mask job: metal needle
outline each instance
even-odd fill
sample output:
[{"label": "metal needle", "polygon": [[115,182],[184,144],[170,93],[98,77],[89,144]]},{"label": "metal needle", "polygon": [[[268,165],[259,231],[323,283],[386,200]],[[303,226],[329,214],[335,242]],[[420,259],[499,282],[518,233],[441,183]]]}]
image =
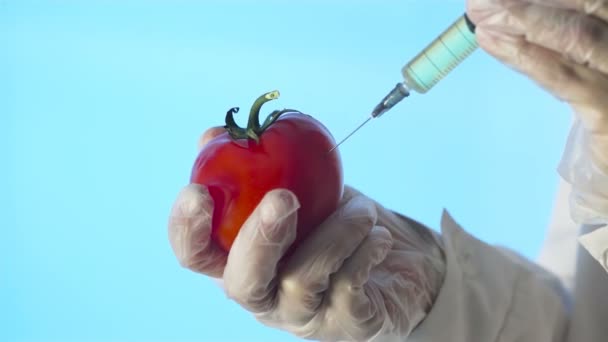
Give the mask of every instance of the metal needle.
[{"label": "metal needle", "polygon": [[330,153],[334,150],[344,142],[356,132],[361,128],[368,122],[373,118],[370,116],[361,124],[343,139],[336,145],[330,150],[327,152]]}]

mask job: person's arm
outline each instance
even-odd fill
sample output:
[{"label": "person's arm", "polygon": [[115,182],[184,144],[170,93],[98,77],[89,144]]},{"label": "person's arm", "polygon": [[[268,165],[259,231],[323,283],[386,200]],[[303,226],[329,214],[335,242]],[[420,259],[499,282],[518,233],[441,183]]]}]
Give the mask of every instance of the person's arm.
[{"label": "person's arm", "polygon": [[[485,0],[467,0],[467,14],[476,25],[476,36],[481,48],[501,62],[525,75],[559,99],[568,103],[575,112],[574,121],[558,172],[570,186],[568,197],[570,202],[563,209],[560,223],[566,231],[558,233],[573,237],[572,230],[583,225],[599,226],[592,232],[587,233],[579,239],[588,252],[603,266],[604,254],[608,247],[608,228],[600,227],[608,223],[608,95],[608,8],[608,2],[601,0],[513,0],[507,1]],[[568,246],[568,254],[572,256],[573,244]]]},{"label": "person's arm", "polygon": [[[608,275],[603,268],[605,260],[600,253],[608,247],[608,241],[602,239],[602,235],[608,228],[603,225],[582,225],[574,221],[570,212],[570,199],[572,186],[566,182],[561,180],[555,202],[553,215],[547,236],[539,261],[542,265],[556,273],[569,288],[572,293],[573,308],[567,338],[567,342],[585,342],[604,341],[608,335],[608,326],[605,321],[608,316]],[[577,237],[582,243],[578,244]]]},{"label": "person's arm", "polygon": [[[476,35],[481,48],[505,64],[527,76],[559,99],[568,103],[575,112],[575,118],[559,171],[568,185],[564,184],[558,202],[556,217],[541,258],[540,262],[555,271],[571,289],[573,306],[567,337],[568,342],[586,342],[605,341],[608,334],[608,275],[602,267],[608,260],[608,229],[605,225],[608,221],[608,95],[608,5],[607,1],[561,0],[516,0],[506,1],[484,0],[467,0],[467,13],[476,26]],[[574,268],[577,235],[584,249],[579,246]],[[566,246],[563,252],[558,245]]]},{"label": "person's arm", "polygon": [[351,188],[347,189],[340,209],[323,224],[278,267],[278,262],[293,240],[298,206],[297,200],[289,191],[277,190],[269,193],[243,226],[229,254],[218,250],[209,236],[212,201],[203,186],[190,185],[178,196],[169,225],[169,237],[176,256],[182,265],[194,271],[215,277],[222,277],[222,285],[229,297],[254,314],[260,322],[304,338],[325,341],[399,341],[464,342],[510,341],[561,342],[568,319],[566,302],[557,280],[513,253],[484,243],[467,234],[446,213],[443,219],[441,236],[419,223],[384,208],[376,202]]}]

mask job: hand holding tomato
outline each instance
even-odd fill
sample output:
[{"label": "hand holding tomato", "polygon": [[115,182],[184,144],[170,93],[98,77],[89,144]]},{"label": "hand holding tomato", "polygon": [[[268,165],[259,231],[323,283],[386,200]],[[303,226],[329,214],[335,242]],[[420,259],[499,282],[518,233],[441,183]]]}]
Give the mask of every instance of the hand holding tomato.
[{"label": "hand holding tomato", "polygon": [[[174,204],[169,223],[169,240],[180,264],[193,271],[221,279],[227,296],[252,313],[262,324],[287,331],[298,336],[318,340],[366,340],[374,336],[407,337],[428,313],[441,286],[445,271],[445,261],[440,242],[432,231],[411,220],[387,210],[377,203],[350,187],[346,187],[331,213],[314,226],[308,226],[302,236],[300,215],[312,215],[313,210],[303,211],[304,203],[331,203],[325,189],[318,189],[301,198],[296,193],[302,190],[286,181],[282,185],[264,193],[240,226],[227,229],[222,224],[238,221],[229,212],[240,217],[242,213],[221,202],[222,210],[215,208],[216,199],[210,186],[193,183],[184,188]],[[215,128],[206,132],[201,140],[202,151],[221,151],[215,144],[228,141],[224,128]],[[268,162],[271,148],[264,144],[264,136],[264,132],[255,146],[250,140],[229,156],[236,156],[253,146],[265,147],[261,160]],[[317,144],[326,156],[330,147],[323,138]],[[227,167],[228,172],[213,175],[242,175]],[[237,178],[243,187],[251,187],[246,178]],[[285,119],[285,127],[293,128],[294,122]],[[307,169],[303,167],[296,172],[306,173],[317,169]],[[199,179],[196,166],[193,180]],[[218,212],[223,219],[214,222]],[[315,158],[301,151],[305,158]],[[203,183],[210,184],[210,176]],[[226,143],[232,149],[238,147]],[[232,240],[233,230],[237,236]],[[289,159],[296,162],[304,159]]]}]

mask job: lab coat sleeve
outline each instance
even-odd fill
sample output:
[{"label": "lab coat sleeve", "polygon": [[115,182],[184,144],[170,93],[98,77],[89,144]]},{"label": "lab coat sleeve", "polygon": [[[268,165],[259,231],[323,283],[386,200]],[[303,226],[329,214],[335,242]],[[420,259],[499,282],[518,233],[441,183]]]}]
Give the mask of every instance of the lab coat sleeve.
[{"label": "lab coat sleeve", "polygon": [[432,309],[427,316],[412,333],[406,341],[435,342],[533,342],[561,342],[566,340],[569,318],[569,307],[568,298],[559,280],[551,274],[513,252],[486,244],[465,232],[448,214],[444,211],[441,227],[447,266],[444,282]]},{"label": "lab coat sleeve", "polygon": [[577,241],[577,237],[579,233],[579,226],[571,218],[568,198],[571,191],[571,185],[560,178],[553,208],[553,210],[544,242],[537,260],[538,264],[557,276],[568,290],[573,291],[575,281],[575,277],[577,257],[577,251],[580,246]]},{"label": "lab coat sleeve", "polygon": [[[602,266],[586,248],[579,248],[577,258],[577,270],[573,294],[573,312],[567,342],[601,342],[608,341],[608,274]],[[593,236],[594,233],[601,232],[607,228],[601,225],[582,225],[580,232],[583,236]],[[608,244],[602,247],[608,249]]]},{"label": "lab coat sleeve", "polygon": [[608,272],[608,224],[604,225],[584,226],[590,231],[580,236],[579,241],[589,255],[602,267],[604,271]]},{"label": "lab coat sleeve", "polygon": [[608,256],[608,226],[600,224],[594,225],[581,225],[575,222],[570,214],[569,198],[571,193],[571,185],[561,179],[554,208],[552,221],[539,259],[539,263],[556,274],[571,289],[573,305],[568,334],[567,342],[583,342],[608,341],[608,272]]}]

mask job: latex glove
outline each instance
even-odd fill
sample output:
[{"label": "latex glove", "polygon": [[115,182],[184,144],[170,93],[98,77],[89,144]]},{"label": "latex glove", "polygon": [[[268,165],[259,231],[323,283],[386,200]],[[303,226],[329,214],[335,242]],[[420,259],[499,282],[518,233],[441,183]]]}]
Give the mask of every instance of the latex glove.
[{"label": "latex glove", "polygon": [[560,167],[561,176],[572,185],[571,208],[573,219],[582,224],[608,223],[608,1],[604,0],[467,0],[469,18],[477,25],[476,33],[480,47],[506,64],[528,76],[561,100],[568,102],[576,113],[576,119]]},{"label": "latex glove", "polygon": [[254,314],[257,319],[266,325],[284,330],[303,338],[327,341],[403,340],[426,315],[441,287],[445,271],[445,257],[435,233],[417,223],[385,209],[370,199],[347,186],[339,209],[319,227],[278,267],[278,263],[294,239],[299,204],[297,198],[288,190],[274,190],[268,193],[245,223],[235,241],[229,254],[224,253],[209,239],[213,203],[206,189],[198,185],[189,185],[179,194],[171,214],[169,225],[169,240],[180,264],[189,269],[213,277],[222,277],[226,295]]}]

